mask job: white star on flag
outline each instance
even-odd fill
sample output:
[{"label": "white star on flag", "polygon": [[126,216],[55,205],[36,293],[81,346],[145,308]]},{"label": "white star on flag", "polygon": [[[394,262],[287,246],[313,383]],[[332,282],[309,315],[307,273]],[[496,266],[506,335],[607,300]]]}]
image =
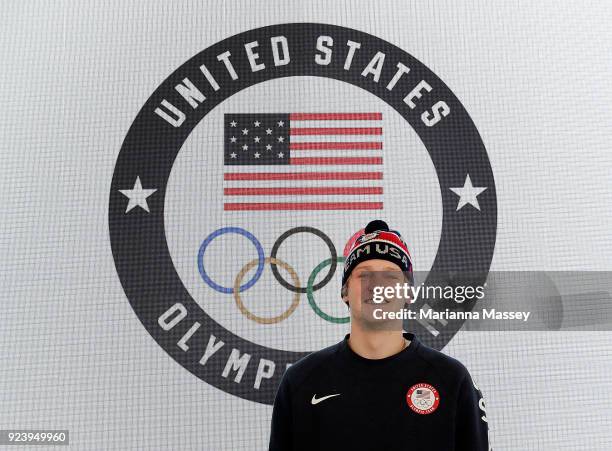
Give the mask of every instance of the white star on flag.
[{"label": "white star on flag", "polygon": [[139,176],[138,175],[134,185],[132,189],[119,190],[122,194],[126,196],[129,200],[125,213],[129,212],[129,211],[137,206],[139,206],[145,210],[145,211],[150,212],[146,199],[158,189],[143,189],[141,183]]},{"label": "white star on flag", "polygon": [[456,211],[457,211],[467,204],[470,204],[480,211],[479,202],[478,204],[477,196],[487,189],[486,187],[473,187],[469,174],[467,174],[465,182],[463,187],[448,188],[460,197]]}]

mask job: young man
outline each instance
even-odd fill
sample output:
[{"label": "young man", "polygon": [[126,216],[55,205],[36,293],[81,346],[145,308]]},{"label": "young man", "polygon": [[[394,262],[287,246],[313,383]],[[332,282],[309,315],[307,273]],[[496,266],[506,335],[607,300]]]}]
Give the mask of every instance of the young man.
[{"label": "young man", "polygon": [[326,450],[364,450],[490,451],[484,401],[465,366],[457,360],[425,345],[412,333],[403,333],[402,327],[387,327],[389,323],[372,319],[373,308],[388,309],[388,305],[372,302],[373,281],[393,280],[393,274],[402,274],[412,283],[412,264],[407,246],[398,231],[390,231],[385,221],[375,220],[366,226],[363,234],[355,240],[345,261],[341,295],[349,307],[351,319],[350,331],[341,342],[306,356],[288,368],[283,376],[274,402],[269,451]]}]

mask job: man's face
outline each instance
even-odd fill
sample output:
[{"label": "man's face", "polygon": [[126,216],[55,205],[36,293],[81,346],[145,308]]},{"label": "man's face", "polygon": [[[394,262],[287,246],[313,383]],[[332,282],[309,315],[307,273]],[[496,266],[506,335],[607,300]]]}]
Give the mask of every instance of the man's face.
[{"label": "man's face", "polygon": [[[383,259],[371,259],[359,263],[352,271],[347,282],[347,294],[352,320],[370,324],[379,323],[384,321],[375,318],[374,311],[378,309],[389,312],[400,310],[408,300],[403,298],[385,296],[383,291],[386,286],[395,288],[397,284],[403,285],[407,280],[398,265]],[[378,303],[374,302],[375,293],[384,298],[384,302]]]}]

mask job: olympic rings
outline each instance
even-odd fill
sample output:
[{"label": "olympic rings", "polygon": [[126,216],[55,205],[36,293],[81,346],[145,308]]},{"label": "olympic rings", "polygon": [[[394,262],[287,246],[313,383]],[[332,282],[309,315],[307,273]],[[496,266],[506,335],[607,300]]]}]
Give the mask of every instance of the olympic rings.
[{"label": "olympic rings", "polygon": [[[299,227],[296,227],[285,232],[277,239],[272,248],[271,255],[272,258],[276,258],[276,255],[281,244],[292,235],[305,232],[309,232],[321,238],[329,248],[331,255],[331,261],[332,263],[327,275],[323,280],[313,287],[313,290],[316,291],[326,285],[332,278],[337,266],[337,253],[334,245],[330,238],[321,231],[315,228],[306,226]],[[297,287],[286,282],[280,275],[274,263],[271,264],[273,274],[279,283],[289,290],[300,293],[307,293],[308,287]]]},{"label": "olympic rings", "polygon": [[[289,317],[298,306],[301,293],[306,293],[311,307],[318,316],[325,320],[336,324],[349,322],[350,317],[335,317],[327,314],[320,309],[314,299],[313,292],[322,288],[331,280],[337,268],[337,264],[344,261],[344,256],[339,257],[332,241],[325,233],[313,227],[301,226],[287,230],[274,243],[270,257],[264,257],[263,247],[259,240],[250,232],[240,227],[226,227],[216,230],[207,237],[200,246],[197,260],[199,272],[203,280],[213,289],[224,294],[232,294],[240,311],[248,318],[261,324],[268,324],[277,323]],[[226,287],[214,282],[206,272],[203,260],[204,254],[209,244],[216,238],[227,233],[234,233],[246,237],[256,248],[258,257],[245,265],[238,274],[232,287]],[[247,310],[239,294],[251,287],[261,278],[265,263],[269,263],[276,280],[283,286],[296,294],[289,308],[280,315],[273,317],[260,317]],[[287,262],[279,260],[276,256],[281,245],[286,239],[297,233],[311,233],[322,239],[330,250],[331,258],[325,260],[317,265],[309,276],[307,286],[302,288],[296,272]],[[317,275],[324,267],[330,265],[328,273],[322,281],[313,286]],[[256,273],[249,281],[242,285],[240,283],[245,275],[257,263]],[[279,273],[277,265],[283,267],[289,274],[294,284],[287,282]]]},{"label": "olympic rings", "polygon": [[[320,270],[331,263],[331,259],[325,260],[315,267],[310,276],[307,283],[307,295],[309,303],[312,309],[322,318],[327,321],[337,324],[346,323],[350,321],[350,316],[342,317],[335,317],[327,314],[321,310],[315,302],[312,288],[312,284]],[[345,261],[345,256],[337,257],[336,263],[341,263]]]},{"label": "olympic rings", "polygon": [[[277,316],[268,318],[258,316],[249,311],[244,305],[240,296],[239,286],[242,279],[248,270],[249,271],[258,261],[258,259],[254,259],[243,267],[236,277],[234,284],[234,298],[239,309],[246,317],[260,324],[272,324],[277,323],[289,317],[298,306],[300,298],[300,293],[297,291],[289,308],[284,312]],[[273,257],[265,257],[265,263],[277,264],[287,270],[295,283],[299,286],[299,279],[294,269],[285,262]]]}]

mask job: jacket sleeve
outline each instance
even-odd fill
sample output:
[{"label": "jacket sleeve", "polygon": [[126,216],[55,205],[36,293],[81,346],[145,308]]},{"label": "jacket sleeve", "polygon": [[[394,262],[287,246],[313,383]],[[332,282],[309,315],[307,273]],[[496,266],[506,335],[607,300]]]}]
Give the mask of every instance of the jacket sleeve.
[{"label": "jacket sleeve", "polygon": [[493,451],[489,440],[489,432],[484,399],[480,390],[474,383],[469,373],[467,371],[459,390],[458,401],[456,413],[455,435],[456,439],[455,448],[456,451]]},{"label": "jacket sleeve", "polygon": [[293,422],[291,404],[290,387],[287,372],[285,372],[282,378],[276,394],[273,406],[271,425],[271,431],[268,451],[290,451],[294,448],[292,446],[293,432]]}]

